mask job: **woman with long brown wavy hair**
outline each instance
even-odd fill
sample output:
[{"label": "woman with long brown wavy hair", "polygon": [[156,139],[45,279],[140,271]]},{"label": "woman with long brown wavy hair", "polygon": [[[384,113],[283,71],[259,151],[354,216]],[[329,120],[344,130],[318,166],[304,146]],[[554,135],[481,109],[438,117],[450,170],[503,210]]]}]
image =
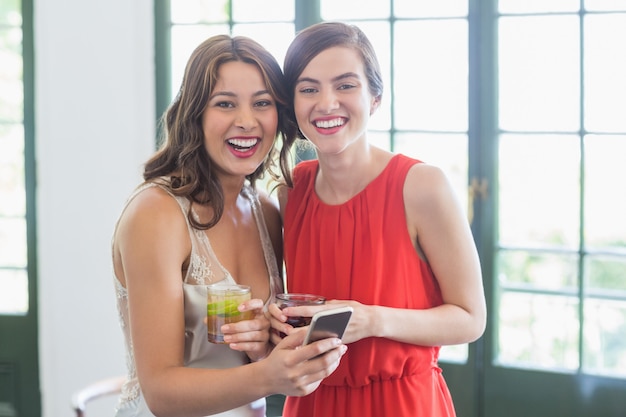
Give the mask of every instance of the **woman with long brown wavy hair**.
[{"label": "woman with long brown wavy hair", "polygon": [[[249,38],[222,36],[211,37],[197,47],[189,59],[180,91],[164,116],[165,140],[161,148],[146,164],[143,183],[132,193],[118,221],[113,240],[113,260],[118,307],[128,352],[128,377],[116,416],[204,416],[259,417],[265,415],[265,397],[272,394],[304,395],[311,392],[336,368],[345,348],[338,339],[325,340],[296,350],[305,335],[297,333],[274,347],[269,339],[269,322],[264,314],[275,293],[282,290],[282,249],[281,222],[277,206],[267,195],[255,188],[255,181],[273,165],[276,139],[292,137],[285,113],[287,102],[282,73],[275,59],[261,46]],[[252,319],[222,326],[224,344],[208,343],[205,319],[207,315],[206,285],[218,282],[238,283],[251,287],[252,299],[238,306],[239,311],[252,311]],[[284,152],[279,163],[287,164],[287,156]]]}]

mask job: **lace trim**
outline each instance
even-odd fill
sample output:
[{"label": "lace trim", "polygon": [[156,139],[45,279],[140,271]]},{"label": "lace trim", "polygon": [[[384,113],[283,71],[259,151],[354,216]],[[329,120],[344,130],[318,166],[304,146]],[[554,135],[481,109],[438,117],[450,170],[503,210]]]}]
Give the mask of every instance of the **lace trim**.
[{"label": "lace trim", "polygon": [[[214,265],[209,261],[207,262],[206,257],[196,253],[195,260],[193,256],[190,262],[196,260],[202,264],[192,265],[192,271],[191,278],[193,278],[196,283],[203,284],[207,284],[216,281],[216,277]],[[207,248],[209,253],[214,254],[212,246],[208,237],[204,231],[200,230],[194,230],[195,234],[199,243],[206,248]],[[224,279],[234,282],[234,279],[230,273],[219,261],[215,256],[214,259],[215,265],[224,275]],[[193,275],[193,270],[203,271],[204,275],[196,276]],[[209,270],[203,270],[204,266]]]},{"label": "lace trim", "polygon": [[206,259],[206,257],[193,252],[190,257],[190,277],[194,283],[199,285],[208,283],[209,282],[213,282],[215,275],[211,268],[212,266],[210,261]]},{"label": "lace trim", "polygon": [[[139,397],[140,391],[137,379],[132,338],[128,337],[126,342],[127,346],[125,357],[127,373],[127,380],[122,387],[122,391],[119,400],[119,405],[134,400]],[[118,321],[124,334],[129,334],[123,310],[123,305],[127,310],[128,296],[128,292],[126,288],[122,286],[118,279],[114,278],[117,301]]]}]

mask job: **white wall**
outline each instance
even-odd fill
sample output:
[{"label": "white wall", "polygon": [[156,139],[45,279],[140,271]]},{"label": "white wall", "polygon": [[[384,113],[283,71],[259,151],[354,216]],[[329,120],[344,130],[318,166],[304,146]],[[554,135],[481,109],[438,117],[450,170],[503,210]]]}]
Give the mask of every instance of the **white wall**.
[{"label": "white wall", "polygon": [[[140,180],[142,164],[154,149],[154,80],[153,9],[152,0],[34,0],[35,60],[38,262],[39,281],[40,369],[43,417],[60,417],[70,414],[69,400],[74,390],[90,381],[124,372],[125,364],[122,337],[117,319],[110,258],[110,240],[115,220],[127,195]],[[113,415],[109,405],[100,415]]]}]

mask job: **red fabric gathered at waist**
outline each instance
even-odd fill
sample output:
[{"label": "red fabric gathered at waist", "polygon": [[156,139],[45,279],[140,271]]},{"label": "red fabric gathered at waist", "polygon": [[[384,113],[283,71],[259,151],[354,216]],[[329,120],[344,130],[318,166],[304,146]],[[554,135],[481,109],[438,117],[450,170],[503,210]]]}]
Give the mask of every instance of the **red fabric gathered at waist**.
[{"label": "red fabric gathered at waist", "polygon": [[438,359],[439,347],[433,347],[419,346],[403,343],[381,338],[368,338],[348,345],[348,352],[342,357],[339,367],[328,377],[323,381],[321,385],[359,387],[376,382],[394,380],[406,377],[430,373],[434,371],[440,374],[441,370],[438,365]]},{"label": "red fabric gathered at waist", "polygon": [[322,384],[315,392],[303,397],[288,397],[283,412],[284,417],[325,417],[329,416],[346,417],[354,416],[367,417],[391,416],[398,417],[455,417],[454,405],[448,389],[440,371],[431,371],[430,375],[420,375],[406,376],[396,379],[371,383],[363,387],[331,386]]}]

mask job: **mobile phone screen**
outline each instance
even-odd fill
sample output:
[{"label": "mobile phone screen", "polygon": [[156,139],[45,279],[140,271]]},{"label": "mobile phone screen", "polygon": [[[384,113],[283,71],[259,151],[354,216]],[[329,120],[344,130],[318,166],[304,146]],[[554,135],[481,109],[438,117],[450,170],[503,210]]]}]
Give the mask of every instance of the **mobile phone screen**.
[{"label": "mobile phone screen", "polygon": [[331,309],[318,312],[313,317],[308,331],[303,344],[306,344],[329,337],[336,337],[341,338],[348,324],[353,311],[352,307],[341,307],[339,308]]}]

